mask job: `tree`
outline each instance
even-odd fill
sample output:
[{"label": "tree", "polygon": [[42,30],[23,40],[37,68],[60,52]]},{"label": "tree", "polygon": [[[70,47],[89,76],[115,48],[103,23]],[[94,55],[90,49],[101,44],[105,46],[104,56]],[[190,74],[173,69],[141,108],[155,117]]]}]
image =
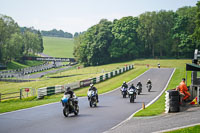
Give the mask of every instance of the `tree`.
[{"label": "tree", "polygon": [[196,5],[197,5],[196,11],[196,15],[195,18],[196,18],[195,22],[196,26],[194,30],[194,32],[192,36],[192,40],[194,44],[195,42],[196,46],[195,48],[196,48],[200,49],[200,1],[198,1]]},{"label": "tree", "polygon": [[105,20],[107,19],[102,19],[98,24],[91,27],[84,33],[75,38],[75,42],[74,55],[79,61],[81,63],[82,63],[87,66],[90,65],[98,65],[108,63],[110,60],[109,56],[110,57],[108,49],[113,37],[111,32],[112,26],[112,22]]},{"label": "tree", "polygon": [[114,20],[113,24],[112,33],[114,37],[114,38],[109,49],[111,57],[112,58],[118,60],[124,59],[122,60],[132,59],[138,57],[138,50],[139,50],[137,46],[138,45],[137,43],[138,41],[137,34],[136,30],[138,26],[138,19],[131,16],[127,17],[123,17],[122,19],[118,20]]}]

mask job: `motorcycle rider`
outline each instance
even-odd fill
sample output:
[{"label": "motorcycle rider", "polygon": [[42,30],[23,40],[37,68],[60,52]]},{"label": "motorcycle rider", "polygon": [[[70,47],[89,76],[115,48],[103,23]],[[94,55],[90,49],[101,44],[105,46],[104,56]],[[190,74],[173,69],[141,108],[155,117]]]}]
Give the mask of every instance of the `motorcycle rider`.
[{"label": "motorcycle rider", "polygon": [[72,106],[71,106],[74,110],[74,94],[75,94],[71,89],[70,87],[67,87],[65,94],[64,92],[65,95],[69,94],[70,96],[70,98],[72,102]]},{"label": "motorcycle rider", "polygon": [[160,63],[157,64],[158,68],[160,68]]},{"label": "motorcycle rider", "polygon": [[148,84],[152,85],[152,83],[150,79],[148,79],[147,84],[148,86]]},{"label": "motorcycle rider", "polygon": [[135,91],[136,91],[136,86],[135,88],[134,84],[130,84],[132,85],[129,87],[129,90],[132,89]]},{"label": "motorcycle rider", "polygon": [[122,89],[123,87],[127,89],[128,88],[128,84],[127,86],[126,81],[124,81],[122,85]]},{"label": "motorcycle rider", "polygon": [[142,87],[142,84],[139,80],[136,86],[137,88],[137,86]]},{"label": "motorcycle rider", "polygon": [[97,100],[98,103],[99,101],[98,96],[98,92],[96,86],[95,88],[93,84],[90,84],[89,92],[91,90],[93,90],[95,92]]}]

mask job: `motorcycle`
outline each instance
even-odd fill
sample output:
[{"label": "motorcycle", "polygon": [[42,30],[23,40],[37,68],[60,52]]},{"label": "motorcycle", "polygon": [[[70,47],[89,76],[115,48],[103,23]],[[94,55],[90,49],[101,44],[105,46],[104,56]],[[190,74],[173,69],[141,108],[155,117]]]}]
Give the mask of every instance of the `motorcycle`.
[{"label": "motorcycle", "polygon": [[142,86],[139,85],[135,88],[137,88],[137,92],[139,96],[142,91]]},{"label": "motorcycle", "polygon": [[127,92],[127,88],[123,87],[121,89],[121,93],[124,99],[125,97],[126,99]]},{"label": "motorcycle", "polygon": [[129,92],[130,102],[130,103],[134,103],[135,98],[136,100],[136,96],[137,94],[136,89],[131,89],[133,88],[129,89],[128,94]]},{"label": "motorcycle", "polygon": [[94,106],[95,108],[97,105],[97,99],[96,94],[94,90],[89,90],[87,94],[88,95],[88,99],[90,107]]},{"label": "motorcycle", "polygon": [[78,99],[75,95],[75,93],[73,97],[74,98],[70,98],[70,94],[66,94],[66,96],[65,94],[61,100],[62,104],[64,108],[63,109],[63,115],[66,117],[68,117],[69,114],[74,113],[74,115],[78,115],[79,112]]},{"label": "motorcycle", "polygon": [[160,68],[160,64],[158,64],[158,68]]},{"label": "motorcycle", "polygon": [[152,85],[151,84],[147,84],[147,88],[149,93],[152,87]]}]

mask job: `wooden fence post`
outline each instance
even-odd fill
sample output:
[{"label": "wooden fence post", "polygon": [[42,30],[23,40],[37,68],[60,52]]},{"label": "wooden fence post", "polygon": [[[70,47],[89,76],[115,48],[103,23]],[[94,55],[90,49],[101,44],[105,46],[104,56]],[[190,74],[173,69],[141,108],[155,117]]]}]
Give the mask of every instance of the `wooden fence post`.
[{"label": "wooden fence post", "polygon": [[22,89],[20,89],[20,99],[22,99]]}]

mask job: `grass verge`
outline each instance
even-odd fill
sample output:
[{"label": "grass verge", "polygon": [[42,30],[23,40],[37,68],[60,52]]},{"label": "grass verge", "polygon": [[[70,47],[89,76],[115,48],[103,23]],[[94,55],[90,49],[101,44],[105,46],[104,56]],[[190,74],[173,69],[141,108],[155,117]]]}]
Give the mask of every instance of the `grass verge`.
[{"label": "grass verge", "polygon": [[189,127],[181,129],[171,131],[165,132],[163,133],[199,133],[200,131],[200,125],[196,125],[196,126]]}]

